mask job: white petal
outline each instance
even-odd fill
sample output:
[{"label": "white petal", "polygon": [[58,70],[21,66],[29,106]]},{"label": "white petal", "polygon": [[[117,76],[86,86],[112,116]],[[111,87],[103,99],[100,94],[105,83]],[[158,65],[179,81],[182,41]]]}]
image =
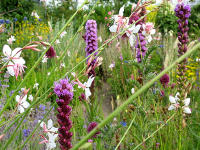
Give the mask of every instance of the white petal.
[{"label": "white petal", "polygon": [[136,38],[133,34],[132,35],[131,34],[129,38],[129,42],[131,46],[132,47],[133,47],[136,40]]},{"label": "white petal", "polygon": [[119,16],[123,16],[124,9],[124,5],[120,8],[119,12]]},{"label": "white petal", "polygon": [[24,111],[24,108],[20,105],[19,104],[18,109],[20,112],[21,113],[25,112]]},{"label": "white petal", "polygon": [[12,57],[20,57],[22,50],[21,52],[21,48],[15,48],[12,52]]},{"label": "white petal", "polygon": [[[10,75],[12,76],[16,75],[15,74],[13,66],[14,64],[10,61],[8,64],[7,70]],[[10,67],[10,65],[11,65],[11,66]]]},{"label": "white petal", "polygon": [[53,122],[50,118],[50,120],[48,120],[47,128],[50,129],[53,127]]},{"label": "white petal", "polygon": [[22,98],[21,102],[25,102],[27,98],[27,95],[26,95]]},{"label": "white petal", "polygon": [[172,96],[170,94],[169,99],[170,103],[174,104],[177,103],[176,99]]},{"label": "white petal", "polygon": [[137,25],[132,31],[134,33],[138,33],[141,27],[141,25]]},{"label": "white petal", "polygon": [[183,102],[185,106],[189,106],[190,102],[190,98],[186,98]]},{"label": "white petal", "polygon": [[89,88],[86,88],[85,91],[86,101],[90,95],[91,97],[91,93]]},{"label": "white petal", "polygon": [[133,87],[131,90],[132,95],[133,94],[135,93],[135,89]]},{"label": "white petal", "polygon": [[91,77],[93,76],[91,75],[88,80],[86,84],[86,86],[88,89],[91,85],[95,77]]},{"label": "white petal", "polygon": [[147,32],[143,31],[142,34],[145,35],[146,33]]},{"label": "white petal", "polygon": [[16,97],[16,101],[19,102],[20,100],[20,96],[18,94]]},{"label": "white petal", "polygon": [[9,56],[11,56],[12,52],[11,48],[7,45],[4,45],[3,48],[3,54],[8,57]]},{"label": "white petal", "polygon": [[171,110],[175,110],[176,108],[174,105],[170,105],[168,109],[170,111]]},{"label": "white petal", "polygon": [[12,59],[12,61],[16,64],[24,65],[25,64],[25,60],[21,57],[20,57],[16,59]]},{"label": "white petal", "polygon": [[150,34],[147,38],[148,42],[150,43],[152,40],[152,38]]},{"label": "white petal", "polygon": [[109,28],[110,32],[115,32],[113,33],[117,32],[117,25],[115,24],[113,25]]},{"label": "white petal", "polygon": [[27,108],[31,105],[26,101],[22,103],[22,106],[25,108]]},{"label": "white petal", "polygon": [[154,29],[153,28],[150,32],[150,34],[155,34],[156,30]]},{"label": "white petal", "polygon": [[[41,122],[41,120],[38,120],[38,123],[40,123],[40,126],[42,128],[44,127],[44,125],[47,125],[43,121]],[[40,122],[41,122],[41,123]]]},{"label": "white petal", "polygon": [[191,111],[189,107],[183,107],[183,112],[187,114],[191,114]]}]

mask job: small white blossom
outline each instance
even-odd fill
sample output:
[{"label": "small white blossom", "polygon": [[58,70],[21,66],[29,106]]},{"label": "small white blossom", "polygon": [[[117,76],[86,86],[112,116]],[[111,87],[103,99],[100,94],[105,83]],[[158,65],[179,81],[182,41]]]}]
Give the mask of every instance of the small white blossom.
[{"label": "small white blossom", "polygon": [[27,108],[31,105],[25,100],[27,99],[27,95],[23,96],[25,97],[21,97],[18,95],[16,96],[16,100],[18,103],[18,110],[21,114],[22,113],[26,110],[24,109]]},{"label": "small white blossom", "polygon": [[14,36],[10,35],[12,36],[8,39],[7,40],[8,44],[11,44],[16,40]]},{"label": "small white blossom", "polygon": [[33,96],[31,95],[29,95],[28,99],[31,101],[33,101]]},{"label": "small white blossom", "polygon": [[86,100],[90,97],[88,96],[91,96],[90,88],[92,83],[93,82],[95,77],[91,76],[90,76],[87,82],[84,83],[85,88],[85,92]]},{"label": "small white blossom", "polygon": [[63,31],[60,35],[61,39],[62,38],[68,33],[65,31]]},{"label": "small white blossom", "polygon": [[56,44],[60,44],[61,43],[58,38],[55,42]]},{"label": "small white blossom", "polygon": [[42,63],[46,63],[48,59],[46,56],[43,56]]},{"label": "small white blossom", "polygon": [[39,84],[37,83],[35,83],[33,87],[33,89],[37,89],[38,91],[38,88]]},{"label": "small white blossom", "polygon": [[135,93],[135,89],[133,87],[131,90],[132,95],[133,94]]},{"label": "small white blossom", "polygon": [[51,73],[49,72],[47,73],[48,77]]}]

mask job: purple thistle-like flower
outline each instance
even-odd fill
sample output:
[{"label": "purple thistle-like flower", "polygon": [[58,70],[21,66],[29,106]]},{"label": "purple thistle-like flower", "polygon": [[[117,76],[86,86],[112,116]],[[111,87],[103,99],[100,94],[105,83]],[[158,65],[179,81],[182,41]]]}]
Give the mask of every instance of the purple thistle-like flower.
[{"label": "purple thistle-like flower", "polygon": [[[91,122],[88,126],[88,127],[87,129],[88,133],[94,129],[94,128],[99,124],[95,122]],[[93,136],[95,139],[97,135],[100,134],[100,131],[97,131]]]},{"label": "purple thistle-like flower", "polygon": [[69,84],[69,79],[63,79],[58,82],[55,82],[54,85],[54,90],[55,94],[60,98],[56,100],[56,101],[59,107],[57,109],[58,112],[57,117],[60,128],[58,129],[59,133],[59,140],[61,150],[67,150],[71,148],[72,147],[71,140],[73,134],[68,130],[70,130],[72,126],[72,122],[69,117],[71,117],[70,116],[72,109],[68,104],[70,103],[73,98],[73,86],[70,82]]},{"label": "purple thistle-like flower", "polygon": [[163,87],[167,87],[168,84],[170,80],[170,78],[168,74],[164,74],[160,79],[160,81],[163,86]]},{"label": "purple thistle-like flower", "polygon": [[[140,20],[140,21],[135,24],[137,25],[141,25],[141,27],[138,33],[138,37],[136,41],[137,42],[135,46],[136,50],[136,57],[138,62],[141,62],[143,57],[145,56],[147,49],[146,45],[147,43],[145,37],[142,33],[144,29],[143,28],[142,24],[144,24],[146,20],[145,16],[144,18]],[[144,8],[143,7],[140,13],[133,13],[129,20],[129,24],[131,24],[135,21],[138,21],[140,18],[141,17],[145,15],[146,13],[146,9]]]},{"label": "purple thistle-like flower", "polygon": [[[183,54],[187,52],[187,45],[189,41],[188,31],[189,31],[188,23],[188,19],[191,14],[191,9],[189,5],[184,5],[183,3],[181,4],[177,4],[175,10],[175,14],[179,19],[177,20],[179,32],[178,30],[178,41],[179,39],[178,48],[178,55],[179,57],[183,55]],[[179,99],[184,99],[186,93],[182,92],[183,90],[182,91],[183,87],[185,90],[187,87],[185,75],[186,71],[187,58],[185,58],[182,62],[178,64],[178,69],[177,73],[179,77],[177,78],[178,90],[181,94],[181,98]]]},{"label": "purple thistle-like flower", "polygon": [[51,58],[56,57],[56,53],[53,47],[51,45],[50,47],[46,53],[47,58]]},{"label": "purple thistle-like flower", "polygon": [[[86,43],[86,49],[85,47],[86,57],[87,57],[93,53],[98,49],[98,43],[97,28],[97,24],[95,20],[88,20],[86,23],[85,30],[86,28],[86,32],[84,38],[84,39]],[[95,76],[95,72],[93,68],[88,74],[88,77],[92,75]],[[88,65],[88,69],[91,65],[93,67],[96,61],[96,57],[91,63],[89,67]],[[97,55],[97,51],[94,55],[95,56]],[[89,60],[88,58],[87,62]]]}]

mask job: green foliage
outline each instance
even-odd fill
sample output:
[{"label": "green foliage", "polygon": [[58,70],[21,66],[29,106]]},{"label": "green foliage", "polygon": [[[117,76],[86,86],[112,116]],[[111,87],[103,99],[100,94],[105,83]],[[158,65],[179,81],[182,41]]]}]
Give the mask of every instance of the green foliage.
[{"label": "green foliage", "polygon": [[175,32],[176,34],[178,26],[177,23],[177,18],[174,14],[173,10],[171,10],[171,6],[167,3],[163,3],[160,7],[160,8],[157,13],[156,18],[155,25],[159,30],[161,33],[165,33],[171,30]]},{"label": "green foliage", "polygon": [[29,17],[34,8],[34,4],[32,0],[1,0],[0,7],[0,8],[3,12],[1,13],[5,16],[3,17],[10,18],[17,18],[19,20],[23,20],[24,17]]},{"label": "green foliage", "polygon": [[192,38],[199,38],[200,36],[200,4],[193,6],[191,10],[191,15],[189,19],[189,28],[190,28],[189,32]]}]

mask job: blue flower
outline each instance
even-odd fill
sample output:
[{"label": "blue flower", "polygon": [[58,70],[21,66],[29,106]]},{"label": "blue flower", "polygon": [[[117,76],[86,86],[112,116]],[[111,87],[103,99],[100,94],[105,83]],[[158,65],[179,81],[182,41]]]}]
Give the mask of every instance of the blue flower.
[{"label": "blue flower", "polygon": [[28,20],[27,19],[27,17],[24,17],[24,21]]},{"label": "blue flower", "polygon": [[120,124],[125,127],[127,126],[127,123],[123,121],[121,121]]},{"label": "blue flower", "polygon": [[30,132],[30,130],[28,129],[24,129],[23,132],[24,136],[27,137],[29,136]]},{"label": "blue flower", "polygon": [[10,24],[10,20],[6,20],[5,22],[6,24]]},{"label": "blue flower", "polygon": [[41,20],[43,19],[38,19],[39,22],[43,21]]},{"label": "blue flower", "polygon": [[165,46],[163,45],[158,46],[161,48],[162,48]]},{"label": "blue flower", "polygon": [[41,104],[40,103],[39,109],[43,111],[45,110],[45,105]]},{"label": "blue flower", "polygon": [[0,20],[0,24],[4,24],[5,22],[5,20],[1,19]]},{"label": "blue flower", "polygon": [[13,21],[15,22],[19,19],[16,18],[14,18]]}]

